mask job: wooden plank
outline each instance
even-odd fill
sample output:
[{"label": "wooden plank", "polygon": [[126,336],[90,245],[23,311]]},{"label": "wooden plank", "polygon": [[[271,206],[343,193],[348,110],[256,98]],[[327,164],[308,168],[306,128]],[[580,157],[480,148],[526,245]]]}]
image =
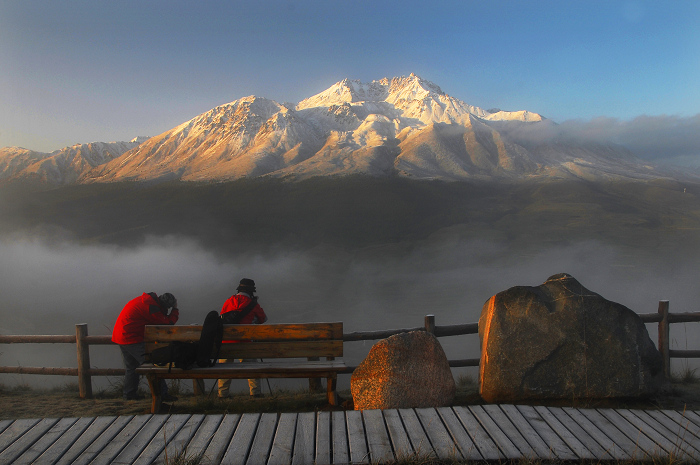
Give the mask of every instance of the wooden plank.
[{"label": "wooden plank", "polygon": [[[150,419],[150,415],[139,415],[135,416],[118,417],[101,435],[88,445],[88,446],[73,463],[76,465],[86,465],[99,458],[104,462],[109,463],[121,450],[126,444],[140,429]],[[106,460],[102,460],[106,456]]]},{"label": "wooden plank", "polygon": [[505,459],[505,456],[501,452],[498,447],[485,430],[471,411],[464,407],[455,405],[452,409],[461,423],[465,430],[469,435],[479,452],[484,459],[489,461]]},{"label": "wooden plank", "polygon": [[58,460],[57,465],[69,465],[75,463],[80,455],[92,444],[108,431],[111,426],[113,433],[110,439],[134,417],[132,416],[101,416],[94,419],[87,428]]},{"label": "wooden plank", "polygon": [[312,463],[315,455],[315,434],[316,418],[314,412],[304,412],[298,414],[294,446],[292,457],[292,465],[304,465]]},{"label": "wooden plank", "polygon": [[662,410],[660,412],[667,416],[677,423],[681,427],[685,433],[700,438],[700,429],[687,415],[688,411]]},{"label": "wooden plank", "polygon": [[[302,340],[343,339],[343,323],[338,321],[333,323],[305,323],[246,325],[224,325],[224,340],[240,340],[261,339],[282,341],[287,340]],[[202,325],[146,325],[144,334],[147,341],[159,341],[163,342],[180,341],[199,341]]]},{"label": "wooden plank", "polygon": [[[608,449],[616,446],[584,416],[578,410],[572,409],[548,408],[555,416],[573,435],[580,440],[583,444],[594,456],[598,460],[613,460],[614,458]],[[598,442],[600,438],[603,442]]]},{"label": "wooden plank", "polygon": [[263,413],[260,418],[248,458],[246,463],[253,465],[262,464],[266,463],[268,458],[277,426],[277,413]]},{"label": "wooden plank", "polygon": [[27,464],[31,464],[62,436],[78,420],[77,416],[73,418],[61,418],[47,431],[23,453],[13,463],[19,465]]},{"label": "wooden plank", "polygon": [[697,427],[684,416],[681,412],[665,410],[660,411],[648,411],[647,413],[673,433],[678,437],[682,444],[686,444],[700,452],[700,432]]},{"label": "wooden plank", "polygon": [[479,453],[478,449],[465,429],[452,408],[446,407],[436,408],[436,410],[452,438],[462,457],[467,460],[479,461],[483,461],[483,456]]},{"label": "wooden plank", "polygon": [[333,463],[338,464],[349,463],[349,448],[345,412],[341,411],[333,411],[331,414],[332,423],[331,432],[332,436],[333,458]]},{"label": "wooden plank", "polygon": [[[223,344],[220,351],[220,358],[249,359],[272,358],[296,358],[319,357],[343,357],[343,340],[315,340],[310,341],[271,342],[261,341]],[[155,349],[164,346],[164,344],[150,343],[146,343],[146,352],[149,353]]]},{"label": "wooden plank", "polygon": [[529,458],[533,458],[537,457],[537,452],[524,437],[522,433],[518,428],[508,417],[503,409],[503,406],[497,405],[484,405],[483,408],[491,417],[494,421],[520,451],[522,457]]},{"label": "wooden plank", "polygon": [[52,419],[41,419],[15,441],[0,453],[0,464],[9,464],[13,463],[48,431],[60,420],[54,418]]},{"label": "wooden plank", "polygon": [[193,438],[204,421],[205,414],[196,414],[190,416],[186,423],[180,429],[175,436],[171,438],[155,460],[154,463],[171,463],[175,462],[174,458],[180,456],[188,458],[197,456],[199,453],[203,453],[203,448],[194,453],[188,450],[188,445]]},{"label": "wooden plank", "polygon": [[415,454],[410,441],[399,414],[398,410],[394,409],[388,409],[383,411],[384,418],[397,462],[398,461],[406,461]]},{"label": "wooden plank", "polygon": [[474,415],[481,425],[498,447],[506,459],[517,459],[522,457],[520,450],[516,446],[493,419],[491,417],[482,406],[469,406],[468,409]]},{"label": "wooden plank", "polygon": [[[684,428],[680,425],[661,412],[656,412],[641,410],[630,410],[630,412],[652,427],[672,443],[675,449],[670,453],[674,457],[679,457],[690,456],[695,462],[700,462],[700,441],[691,434],[687,434]],[[659,419],[652,413],[658,413],[660,417]]]},{"label": "wooden plank", "polygon": [[227,414],[222,419],[208,445],[204,453],[204,457],[211,463],[216,464],[220,463],[230,443],[236,429],[241,418],[241,414]]},{"label": "wooden plank", "polygon": [[634,411],[626,409],[620,409],[616,411],[634,426],[642,431],[665,451],[664,456],[669,456],[679,458],[683,460],[693,459],[697,456],[687,453],[679,445],[678,438],[673,435],[661,424],[652,417],[641,410]]},{"label": "wooden plank", "polygon": [[[633,424],[613,409],[607,408],[597,410],[612,423],[635,444],[636,448],[640,450],[643,454],[644,458],[651,458],[659,456],[666,456],[667,452],[660,445],[645,434],[644,430],[637,426],[637,424]],[[643,422],[638,422],[642,424]]]},{"label": "wooden plank", "polygon": [[296,358],[319,357],[343,357],[343,340],[317,340],[311,341],[270,342],[260,341],[231,344],[223,344],[220,353],[220,358],[254,359],[267,358]]},{"label": "wooden plank", "polygon": [[[595,439],[602,446],[617,460],[633,459],[638,457],[639,453],[634,444],[603,416],[595,410],[591,409],[573,409],[568,407],[564,409],[570,414],[577,411],[580,417],[575,419],[592,436],[596,434]],[[594,433],[597,429],[598,433]]]},{"label": "wooden plank", "polygon": [[652,442],[641,432],[633,427],[623,418],[610,409],[585,409],[584,414],[601,428],[605,430],[614,441],[621,447],[625,448],[629,455],[635,459],[642,460],[648,459],[652,457],[654,452],[658,452],[658,446]]},{"label": "wooden plank", "polygon": [[361,412],[359,411],[353,410],[346,412],[346,424],[350,456],[350,461],[353,463],[370,463],[369,453],[366,442],[366,437]]},{"label": "wooden plank", "polygon": [[0,435],[0,452],[4,451],[8,447],[38,423],[40,419],[20,419],[12,422]]},{"label": "wooden plank", "polygon": [[95,419],[91,417],[81,417],[42,454],[37,461],[37,463],[46,464],[55,464],[60,458],[64,456],[71,447],[81,436]]},{"label": "wooden plank", "polygon": [[331,422],[331,417],[330,412],[326,411],[317,412],[316,441],[316,450],[314,463],[317,465],[328,465],[332,463]]},{"label": "wooden plank", "polygon": [[334,322],[332,323],[292,323],[249,325],[224,325],[224,340],[250,339],[283,340],[309,340],[332,339],[343,339],[343,322]]},{"label": "wooden plank", "polygon": [[437,412],[434,408],[416,408],[415,411],[431,443],[432,447],[439,459],[444,460],[462,460],[461,454],[453,439],[447,430]]},{"label": "wooden plank", "polygon": [[[150,441],[146,444],[141,453],[129,462],[133,465],[149,465],[166,450],[170,443],[180,430],[190,418],[191,414],[175,414],[165,417],[166,419],[161,426],[155,433]],[[174,457],[171,449],[168,454],[169,458]],[[143,436],[144,428],[138,436]]]},{"label": "wooden plank", "polygon": [[[510,419],[517,425],[523,420],[526,422],[522,424],[523,431],[532,428],[532,432],[527,433],[523,433],[530,444],[537,452],[540,458],[548,458],[553,459],[558,458],[564,460],[574,460],[578,458],[566,445],[562,440],[541,417],[537,411],[531,406],[523,405],[521,406],[509,406],[505,407]],[[519,421],[516,411],[524,419]]]},{"label": "wooden plank", "polygon": [[373,463],[382,463],[394,461],[395,457],[392,451],[391,442],[384,420],[381,410],[375,409],[362,411],[367,439],[368,448],[370,455],[370,461]]},{"label": "wooden plank", "polygon": [[347,367],[341,360],[321,361],[303,361],[299,360],[287,361],[271,361],[267,360],[263,362],[249,362],[225,364],[218,364],[213,367],[197,368],[189,370],[184,370],[177,368],[160,367],[147,365],[137,368],[137,373],[144,374],[155,374],[164,379],[176,379],[180,378],[195,379],[215,379],[219,377],[246,378],[253,374],[262,374],[268,377],[329,377],[340,371],[344,371]]},{"label": "wooden plank", "polygon": [[539,457],[549,459],[555,458],[552,452],[544,441],[520,411],[513,404],[500,405],[500,409],[508,418],[526,442],[530,450],[533,457]]},{"label": "wooden plank", "polygon": [[[581,460],[592,460],[597,458],[595,454],[588,449],[576,436],[573,432],[568,429],[546,406],[535,406],[534,409],[553,431],[555,431],[559,438],[566,444],[568,448],[575,456],[573,460],[577,457]],[[571,421],[569,417],[567,415],[567,420]]]},{"label": "wooden plank", "polygon": [[516,459],[522,456],[519,449],[515,445],[484,409],[482,405],[472,405],[467,407],[469,411],[479,422],[486,432],[496,444],[504,458],[509,459]]},{"label": "wooden plank", "polygon": [[432,446],[414,409],[398,409],[399,413],[413,448],[416,457],[425,458],[436,458],[437,455]]},{"label": "wooden plank", "polygon": [[270,456],[266,465],[289,465],[291,462],[297,418],[297,413],[282,413],[279,418],[277,428],[271,449]]},{"label": "wooden plank", "polygon": [[[93,462],[94,465],[109,465],[115,463],[131,464],[144,450],[153,439],[168,418],[168,415],[151,415],[145,425],[132,435],[126,435],[124,430],[112,441],[108,447],[100,453]],[[116,442],[123,442],[124,444],[116,455],[108,453],[109,449]],[[113,448],[116,452],[117,447]]]},{"label": "wooden plank", "polygon": [[0,434],[8,427],[12,424],[14,420],[8,419],[4,419],[6,420],[0,420]]},{"label": "wooden plank", "polygon": [[234,433],[220,462],[233,465],[241,465],[245,464],[250,451],[261,414],[259,413],[246,413],[242,414]]},{"label": "wooden plank", "polygon": [[205,415],[198,427],[194,428],[193,433],[193,437],[185,445],[188,457],[204,456],[208,446],[218,431],[224,417],[224,415]]},{"label": "wooden plank", "polygon": [[688,410],[684,411],[684,415],[693,422],[696,426],[700,427],[700,416],[697,412],[691,411],[686,411]]}]

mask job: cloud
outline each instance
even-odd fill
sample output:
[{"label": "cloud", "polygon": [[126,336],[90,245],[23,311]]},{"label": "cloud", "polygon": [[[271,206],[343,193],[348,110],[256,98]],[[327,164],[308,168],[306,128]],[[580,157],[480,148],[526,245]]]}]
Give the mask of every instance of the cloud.
[{"label": "cloud", "polygon": [[607,117],[600,117],[589,120],[568,120],[558,124],[548,119],[541,124],[522,125],[514,129],[503,129],[518,142],[533,144],[556,141],[622,145],[638,157],[655,163],[696,167],[700,167],[700,114],[690,117],[670,116],[666,115],[656,116],[640,116],[628,121]]},{"label": "cloud", "polygon": [[641,158],[656,162],[693,166],[700,166],[700,114],[690,117],[668,116],[640,116],[629,121],[623,121],[612,118],[597,118],[587,122],[575,121],[567,121],[561,124],[562,130],[585,139],[603,142],[608,141],[625,146],[637,156]]}]

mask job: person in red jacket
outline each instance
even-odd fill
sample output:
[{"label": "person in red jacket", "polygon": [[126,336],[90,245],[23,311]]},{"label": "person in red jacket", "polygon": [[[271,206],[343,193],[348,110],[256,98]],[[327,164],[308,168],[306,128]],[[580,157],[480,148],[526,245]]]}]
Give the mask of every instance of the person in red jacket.
[{"label": "person in red jacket", "polygon": [[[118,317],[113,330],[112,341],[120,346],[125,368],[125,373],[123,391],[124,400],[135,400],[144,398],[137,393],[140,377],[135,371],[145,360],[145,353],[144,334],[146,325],[156,325],[173,324],[178,321],[179,311],[175,297],[170,293],[165,293],[159,296],[155,293],[146,293],[129,301],[122,310]],[[168,395],[166,382],[163,380],[161,385],[162,401],[174,401],[178,398]]]},{"label": "person in red jacket", "polygon": [[[267,316],[262,308],[257,302],[255,282],[251,279],[243,278],[240,282],[237,288],[237,294],[232,296],[224,302],[221,312],[221,317],[224,324],[261,324],[267,322]],[[259,379],[248,379],[250,395],[256,397],[262,397],[262,392]],[[231,380],[229,379],[220,379],[218,382],[218,396],[221,398],[228,396]],[[254,362],[254,359],[242,359],[239,361],[248,362]],[[219,363],[226,363],[228,359],[221,359]],[[223,341],[226,342],[236,342],[234,341]]]}]

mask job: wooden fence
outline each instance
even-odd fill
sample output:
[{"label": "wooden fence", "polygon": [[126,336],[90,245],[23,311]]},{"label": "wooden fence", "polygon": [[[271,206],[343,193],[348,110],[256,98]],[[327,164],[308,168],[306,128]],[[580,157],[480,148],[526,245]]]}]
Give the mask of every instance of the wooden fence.
[{"label": "wooden fence", "polygon": [[[124,374],[124,368],[90,368],[89,345],[115,345],[111,340],[111,336],[88,336],[87,324],[77,324],[76,335],[0,335],[0,344],[33,343],[73,343],[77,345],[78,368],[27,367],[16,366],[12,367],[0,366],[0,373],[54,375],[77,376],[80,396],[87,399],[92,397],[91,376],[119,376]],[[670,377],[670,358],[700,358],[700,350],[670,350],[670,323],[679,323],[700,322],[700,312],[686,313],[669,313],[669,301],[660,301],[657,313],[639,314],[641,320],[646,323],[658,323],[658,348],[662,356],[665,376]],[[474,334],[478,334],[478,323],[439,326],[435,324],[435,315],[426,315],[424,326],[412,328],[344,333],[343,338],[344,342],[375,340],[383,339],[393,335],[418,330],[425,330],[439,337]],[[480,358],[449,360],[450,367],[479,367]],[[356,367],[350,367],[350,372]]]}]

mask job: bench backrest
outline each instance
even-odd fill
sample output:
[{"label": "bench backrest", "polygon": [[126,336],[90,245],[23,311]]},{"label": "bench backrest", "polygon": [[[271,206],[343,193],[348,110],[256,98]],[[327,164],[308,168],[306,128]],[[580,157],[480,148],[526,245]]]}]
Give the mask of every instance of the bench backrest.
[{"label": "bench backrest", "polygon": [[[343,357],[343,322],[329,323],[272,324],[252,325],[224,325],[224,341],[238,341],[234,343],[222,344],[219,358],[255,359],[267,358]],[[175,325],[146,325],[145,330],[145,341],[146,353],[150,354],[152,350],[173,341],[199,341],[202,325],[179,326]]]}]

